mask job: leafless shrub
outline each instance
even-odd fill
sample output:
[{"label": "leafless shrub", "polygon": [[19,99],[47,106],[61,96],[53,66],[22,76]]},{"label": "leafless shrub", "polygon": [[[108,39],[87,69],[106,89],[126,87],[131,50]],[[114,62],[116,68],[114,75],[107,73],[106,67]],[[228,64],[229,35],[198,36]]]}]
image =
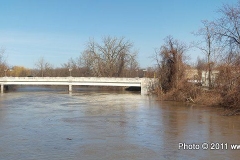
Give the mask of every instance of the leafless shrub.
[{"label": "leafless shrub", "polygon": [[195,100],[195,103],[198,104],[210,106],[219,106],[219,102],[223,101],[222,100],[222,98],[220,94],[220,93],[214,90],[201,90],[201,94],[198,95]]},{"label": "leafless shrub", "polygon": [[222,106],[226,109],[227,109],[226,114],[227,115],[235,115],[240,114],[240,87],[236,87],[235,89],[227,93],[223,98],[220,104]]},{"label": "leafless shrub", "polygon": [[162,99],[167,100],[179,101],[186,102],[191,102],[195,103],[195,99],[200,96],[201,96],[202,92],[201,88],[192,83],[190,83],[185,80],[179,83],[179,87],[177,88],[172,89],[163,96],[164,98]]}]

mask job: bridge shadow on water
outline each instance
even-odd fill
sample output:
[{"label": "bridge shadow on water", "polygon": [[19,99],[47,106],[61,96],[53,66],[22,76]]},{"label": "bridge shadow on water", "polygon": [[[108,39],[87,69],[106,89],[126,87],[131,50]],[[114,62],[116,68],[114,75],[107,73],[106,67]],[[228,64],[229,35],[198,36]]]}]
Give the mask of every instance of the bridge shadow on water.
[{"label": "bridge shadow on water", "polygon": [[[141,89],[140,87],[129,87],[125,88],[121,87],[105,87],[87,86],[83,86],[79,87],[74,85],[72,93],[78,93],[87,92],[85,93],[93,92],[97,92],[101,93],[104,92],[111,93],[111,92],[123,94],[129,93],[138,94],[140,93]],[[68,88],[67,86],[5,86],[5,92],[41,92],[58,93],[69,93]]]},{"label": "bridge shadow on water", "polygon": [[128,91],[141,91],[141,87],[129,87],[124,90]]}]

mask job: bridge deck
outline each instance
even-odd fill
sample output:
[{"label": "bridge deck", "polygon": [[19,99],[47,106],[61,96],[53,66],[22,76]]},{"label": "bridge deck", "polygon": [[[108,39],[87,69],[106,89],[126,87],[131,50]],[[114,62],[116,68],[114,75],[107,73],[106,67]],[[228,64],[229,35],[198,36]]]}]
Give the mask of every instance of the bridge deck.
[{"label": "bridge deck", "polygon": [[97,86],[131,86],[142,87],[141,92],[142,94],[146,92],[146,88],[148,84],[148,82],[153,81],[155,81],[155,79],[149,78],[120,78],[110,77],[112,78],[106,77],[1,77],[3,78],[0,78],[1,90],[2,94],[3,92],[4,85],[69,85],[69,91],[72,91],[72,86],[75,85]]},{"label": "bridge deck", "polygon": [[87,85],[106,86],[141,86],[141,79],[139,78],[107,78],[103,77],[99,78],[95,77],[2,77],[4,78],[0,78],[0,83],[6,85]]}]

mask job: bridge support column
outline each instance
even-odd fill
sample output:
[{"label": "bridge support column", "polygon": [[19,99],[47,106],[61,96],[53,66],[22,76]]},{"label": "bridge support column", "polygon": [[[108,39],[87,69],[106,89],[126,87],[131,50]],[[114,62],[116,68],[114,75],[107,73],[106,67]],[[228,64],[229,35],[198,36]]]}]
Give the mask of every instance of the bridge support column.
[{"label": "bridge support column", "polygon": [[72,85],[69,85],[69,92],[72,92]]},{"label": "bridge support column", "polygon": [[147,95],[148,93],[148,83],[146,78],[142,78],[141,83],[141,95]]},{"label": "bridge support column", "polygon": [[1,84],[1,93],[5,92],[4,91],[4,84]]},{"label": "bridge support column", "polygon": [[146,95],[150,93],[148,92],[154,91],[156,88],[158,84],[158,79],[152,79],[146,78],[142,78],[141,83],[141,95]]}]

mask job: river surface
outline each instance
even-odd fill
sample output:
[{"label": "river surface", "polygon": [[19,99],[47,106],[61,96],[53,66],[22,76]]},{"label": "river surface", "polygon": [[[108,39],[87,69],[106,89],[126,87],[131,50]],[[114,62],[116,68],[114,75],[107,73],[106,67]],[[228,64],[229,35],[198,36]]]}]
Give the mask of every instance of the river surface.
[{"label": "river surface", "polygon": [[[79,90],[70,94],[61,89],[57,89],[34,87],[25,87],[1,95],[0,100],[0,160],[91,160],[151,160],[180,159],[184,160],[189,159],[221,159],[226,160],[239,159],[240,155],[240,150],[231,150],[230,144],[240,144],[240,116],[234,116],[229,117],[220,115],[221,109],[212,108],[200,106],[193,106],[181,103],[165,102],[156,101],[154,97],[142,96],[138,93],[106,91],[102,91],[91,89]],[[210,150],[211,144],[212,142],[215,150]],[[209,144],[206,150],[206,144],[202,145],[205,142]]]}]

